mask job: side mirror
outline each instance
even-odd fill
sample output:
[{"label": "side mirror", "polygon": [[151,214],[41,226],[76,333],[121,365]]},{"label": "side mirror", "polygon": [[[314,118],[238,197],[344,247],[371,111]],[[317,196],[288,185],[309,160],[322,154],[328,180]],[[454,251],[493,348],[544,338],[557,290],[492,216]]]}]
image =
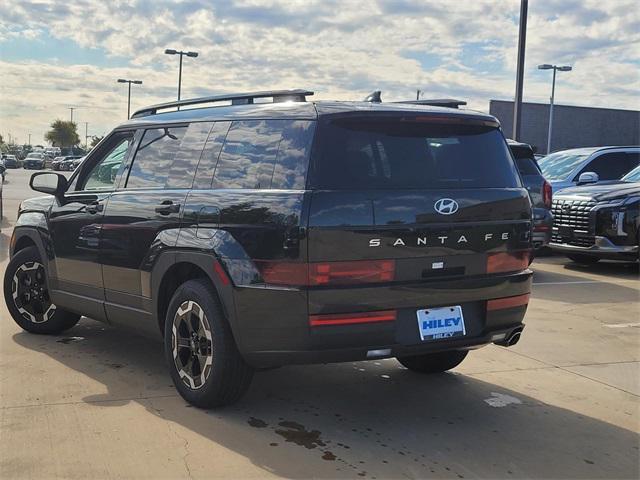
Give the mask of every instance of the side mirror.
[{"label": "side mirror", "polygon": [[578,185],[594,183],[596,183],[599,181],[599,177],[597,173],[593,172],[585,172],[581,174],[580,175],[578,181]]},{"label": "side mirror", "polygon": [[62,174],[51,172],[37,172],[32,175],[30,181],[30,187],[35,191],[60,197],[64,194],[68,186],[66,177]]}]

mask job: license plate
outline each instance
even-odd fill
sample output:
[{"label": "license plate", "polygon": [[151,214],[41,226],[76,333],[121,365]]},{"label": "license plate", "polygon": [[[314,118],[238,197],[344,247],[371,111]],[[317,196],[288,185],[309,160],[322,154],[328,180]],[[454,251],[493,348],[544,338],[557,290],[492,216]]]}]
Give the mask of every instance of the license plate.
[{"label": "license plate", "polygon": [[451,306],[449,307],[443,307],[417,310],[417,317],[418,325],[421,341],[460,337],[465,335],[466,333],[461,306]]}]

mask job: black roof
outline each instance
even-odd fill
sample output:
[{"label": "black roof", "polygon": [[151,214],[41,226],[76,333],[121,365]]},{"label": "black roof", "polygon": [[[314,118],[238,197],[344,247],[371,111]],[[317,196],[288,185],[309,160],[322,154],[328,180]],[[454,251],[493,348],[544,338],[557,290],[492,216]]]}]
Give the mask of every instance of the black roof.
[{"label": "black roof", "polygon": [[[257,92],[252,94],[237,94],[230,96],[205,97],[198,99],[182,101],[180,105],[192,105],[209,103],[221,100],[209,100],[215,98],[230,100],[234,98],[263,98],[272,95],[275,102],[261,103],[248,103],[219,106],[208,106],[155,113],[158,109],[169,108],[177,102],[170,102],[138,110],[131,119],[121,125],[121,128],[134,126],[201,121],[234,120],[245,119],[300,119],[315,120],[322,116],[340,114],[394,113],[423,114],[437,116],[450,116],[499,123],[493,116],[479,112],[419,104],[399,103],[383,103],[356,101],[275,101],[276,97],[272,92]],[[281,95],[300,95],[313,93],[303,90],[292,90],[288,91],[276,91]]]}]

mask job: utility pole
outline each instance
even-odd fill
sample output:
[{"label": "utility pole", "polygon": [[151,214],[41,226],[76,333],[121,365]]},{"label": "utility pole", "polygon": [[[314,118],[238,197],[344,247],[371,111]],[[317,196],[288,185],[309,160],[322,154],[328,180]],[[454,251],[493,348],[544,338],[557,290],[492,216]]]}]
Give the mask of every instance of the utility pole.
[{"label": "utility pole", "polygon": [[28,133],[28,144],[30,147],[31,143],[31,133]]},{"label": "utility pole", "polygon": [[89,149],[88,148],[88,122],[85,122],[85,150]]},{"label": "utility pole", "polygon": [[70,122],[73,123],[73,112],[75,108],[76,107],[68,107],[70,111]]},{"label": "utility pole", "polygon": [[419,89],[418,88],[417,93],[416,100],[419,100],[420,98],[421,90]]},{"label": "utility pole", "polygon": [[514,140],[520,140],[522,109],[523,85],[525,57],[527,19],[528,5],[528,0],[521,0],[519,26],[518,49],[517,64],[516,87],[514,103],[512,136]]}]

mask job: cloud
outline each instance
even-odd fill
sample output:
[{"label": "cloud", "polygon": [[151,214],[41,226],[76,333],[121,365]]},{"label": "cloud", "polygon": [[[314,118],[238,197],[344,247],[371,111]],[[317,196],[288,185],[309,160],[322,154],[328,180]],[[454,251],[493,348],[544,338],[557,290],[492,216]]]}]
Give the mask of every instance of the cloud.
[{"label": "cloud", "polygon": [[[115,84],[116,77],[141,78],[145,84],[132,90],[134,106],[175,98],[178,58],[162,54],[165,47],[198,50],[198,59],[184,59],[183,94],[189,96],[259,89],[303,87],[315,90],[319,99],[359,99],[378,87],[387,101],[412,98],[418,88],[433,97],[457,97],[468,101],[471,108],[487,110],[489,98],[511,99],[514,91],[519,4],[518,0],[459,2],[445,0],[311,1],[241,0],[127,1],[79,0],[66,2],[25,0],[0,4],[0,67],[4,73],[1,88],[0,129],[24,137],[27,131],[43,133],[54,117],[65,117],[68,106],[79,105],[78,118],[85,117],[97,130],[106,131],[123,119],[126,108],[125,86]],[[634,0],[610,2],[591,0],[539,0],[530,3],[524,100],[547,101],[550,87],[549,74],[535,70],[538,63],[569,63],[575,70],[558,76],[557,102],[638,109],[640,50],[640,13]],[[74,65],[72,52],[50,52],[50,58],[41,58],[47,50],[47,38],[70,40],[79,50],[98,49],[113,61],[107,65]],[[5,60],[2,43],[40,39],[43,48],[37,59]]]}]

